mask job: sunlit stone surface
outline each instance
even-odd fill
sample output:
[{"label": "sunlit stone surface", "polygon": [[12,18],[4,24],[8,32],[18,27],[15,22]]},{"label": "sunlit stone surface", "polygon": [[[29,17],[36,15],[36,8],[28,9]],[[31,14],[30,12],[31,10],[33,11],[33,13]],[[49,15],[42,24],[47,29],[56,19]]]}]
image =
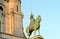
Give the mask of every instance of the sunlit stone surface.
[{"label": "sunlit stone surface", "polygon": [[23,14],[21,10],[21,0],[0,0],[0,39],[26,39],[26,38],[23,31],[23,23],[22,25],[23,19]]}]

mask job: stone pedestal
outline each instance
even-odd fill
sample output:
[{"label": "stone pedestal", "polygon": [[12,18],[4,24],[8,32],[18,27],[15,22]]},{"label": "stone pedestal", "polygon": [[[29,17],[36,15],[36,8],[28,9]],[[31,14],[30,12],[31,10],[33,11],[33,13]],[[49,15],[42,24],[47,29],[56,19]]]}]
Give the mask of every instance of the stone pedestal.
[{"label": "stone pedestal", "polygon": [[36,36],[31,39],[45,39],[41,36]]}]

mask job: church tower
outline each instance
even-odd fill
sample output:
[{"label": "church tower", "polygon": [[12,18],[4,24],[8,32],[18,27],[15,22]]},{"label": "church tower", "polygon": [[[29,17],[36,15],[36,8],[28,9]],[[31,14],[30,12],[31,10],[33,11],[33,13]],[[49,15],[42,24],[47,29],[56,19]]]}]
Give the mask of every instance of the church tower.
[{"label": "church tower", "polygon": [[23,14],[21,10],[21,0],[0,0],[0,32],[2,32],[14,35],[19,36],[25,37],[23,30],[23,23],[22,25],[23,19]]}]

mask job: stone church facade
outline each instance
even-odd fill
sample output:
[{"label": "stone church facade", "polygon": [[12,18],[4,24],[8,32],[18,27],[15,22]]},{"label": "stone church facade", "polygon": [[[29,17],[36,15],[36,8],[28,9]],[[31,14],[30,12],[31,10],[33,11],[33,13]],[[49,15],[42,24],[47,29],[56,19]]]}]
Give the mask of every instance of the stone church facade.
[{"label": "stone church facade", "polygon": [[23,31],[23,23],[22,25],[23,20],[23,16],[24,16],[21,10],[21,0],[0,0],[0,39],[26,39],[26,38]]}]

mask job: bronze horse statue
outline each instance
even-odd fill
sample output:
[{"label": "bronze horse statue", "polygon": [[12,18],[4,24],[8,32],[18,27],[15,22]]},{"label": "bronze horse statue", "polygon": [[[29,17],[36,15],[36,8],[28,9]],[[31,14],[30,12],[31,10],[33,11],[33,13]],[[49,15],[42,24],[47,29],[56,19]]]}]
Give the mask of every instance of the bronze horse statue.
[{"label": "bronze horse statue", "polygon": [[31,25],[32,27],[35,22],[34,16],[31,12],[30,21],[30,23],[28,27],[27,25],[26,32],[28,36],[30,36],[32,32],[33,31],[29,29],[31,29]]},{"label": "bronze horse statue", "polygon": [[39,14],[36,18],[36,21],[33,16],[32,14],[30,17],[31,22],[30,20],[30,24],[31,25],[27,26],[26,31],[27,34],[30,38],[30,34],[31,35],[33,31],[35,31],[34,33],[34,37],[36,34],[36,30],[38,30],[39,35],[40,33],[40,28],[41,16]]}]

